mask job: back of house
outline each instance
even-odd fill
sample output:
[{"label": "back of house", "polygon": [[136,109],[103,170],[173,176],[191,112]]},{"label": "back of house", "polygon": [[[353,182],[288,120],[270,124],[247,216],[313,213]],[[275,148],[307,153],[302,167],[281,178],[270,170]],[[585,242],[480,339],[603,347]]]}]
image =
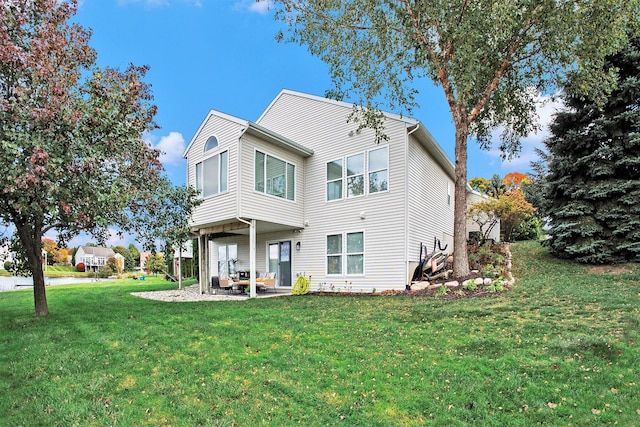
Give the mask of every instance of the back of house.
[{"label": "back of house", "polygon": [[186,150],[188,183],[202,191],[203,203],[193,215],[192,229],[200,238],[203,287],[213,278],[245,276],[253,263],[255,275],[275,273],[278,287],[289,288],[300,274],[310,277],[311,289],[358,292],[404,289],[419,258],[419,243],[437,238],[448,243],[453,232],[453,165],[420,122],[385,112],[385,141],[377,142],[373,130],[357,130],[357,124],[347,122],[352,105],[283,89],[255,123],[212,111],[208,115]]}]

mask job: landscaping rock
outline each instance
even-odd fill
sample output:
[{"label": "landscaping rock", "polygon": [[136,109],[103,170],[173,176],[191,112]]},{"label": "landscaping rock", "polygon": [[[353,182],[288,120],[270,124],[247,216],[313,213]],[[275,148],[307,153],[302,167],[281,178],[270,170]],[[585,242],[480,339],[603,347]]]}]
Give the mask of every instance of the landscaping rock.
[{"label": "landscaping rock", "polygon": [[456,288],[460,285],[458,281],[456,280],[452,281],[450,281],[445,283],[444,286],[445,286],[449,288]]},{"label": "landscaping rock", "polygon": [[411,286],[411,290],[422,290],[428,288],[430,284],[430,282],[426,281],[420,281],[422,282],[417,282],[412,284]]},{"label": "landscaping rock", "polygon": [[484,282],[483,278],[479,277],[477,278],[475,278],[474,281],[475,285],[482,285]]},{"label": "landscaping rock", "polygon": [[486,286],[491,285],[493,283],[493,279],[489,278],[485,278],[483,281],[483,284]]}]

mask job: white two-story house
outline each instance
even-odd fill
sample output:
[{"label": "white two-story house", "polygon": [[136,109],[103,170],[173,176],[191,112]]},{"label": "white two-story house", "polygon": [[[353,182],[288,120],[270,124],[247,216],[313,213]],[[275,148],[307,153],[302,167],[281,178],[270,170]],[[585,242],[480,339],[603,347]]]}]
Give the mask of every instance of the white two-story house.
[{"label": "white two-story house", "polygon": [[421,244],[430,247],[437,238],[453,252],[454,166],[424,126],[417,120],[385,112],[385,142],[377,144],[372,130],[357,131],[357,124],[346,122],[353,105],[283,89],[255,123],[211,110],[190,142],[184,154],[187,161],[187,183],[200,190],[203,201],[192,216],[192,232],[198,236],[201,272],[201,291],[205,291],[212,277],[226,277],[246,270],[250,271],[251,294],[255,296],[255,276],[267,272],[275,273],[278,287],[289,288],[299,275],[309,276],[311,290],[364,292],[405,289],[419,260]]}]

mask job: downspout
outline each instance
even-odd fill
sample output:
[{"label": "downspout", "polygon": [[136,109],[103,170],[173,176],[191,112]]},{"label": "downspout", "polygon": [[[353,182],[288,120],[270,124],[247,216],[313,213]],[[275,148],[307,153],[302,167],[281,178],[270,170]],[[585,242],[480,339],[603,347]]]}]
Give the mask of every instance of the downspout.
[{"label": "downspout", "polygon": [[[409,265],[410,261],[409,252],[410,249],[408,244],[410,239],[409,232],[409,205],[410,207],[409,198],[409,173],[405,172],[405,190],[407,195],[406,199],[405,214],[405,245],[406,243],[405,252],[405,287],[409,286],[411,281],[410,277],[411,273]],[[408,132],[406,136],[405,166],[405,171],[409,171],[409,163],[410,135],[415,132],[420,128],[420,123],[417,123],[414,129]]]}]

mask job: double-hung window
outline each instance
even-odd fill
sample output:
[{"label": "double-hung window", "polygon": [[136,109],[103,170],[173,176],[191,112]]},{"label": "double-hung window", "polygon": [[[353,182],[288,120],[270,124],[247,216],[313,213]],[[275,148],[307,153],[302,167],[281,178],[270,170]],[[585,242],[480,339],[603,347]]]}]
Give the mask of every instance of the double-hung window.
[{"label": "double-hung window", "polygon": [[352,232],[350,233],[344,233],[327,235],[326,249],[327,263],[327,275],[364,275],[364,232]]},{"label": "double-hung window", "polygon": [[327,162],[326,177],[326,195],[327,201],[337,200],[356,197],[388,190],[388,147],[386,146]]},{"label": "double-hung window", "polygon": [[342,199],[343,177],[343,163],[342,159],[338,159],[327,163],[327,200],[331,201],[332,200]]},{"label": "double-hung window", "polygon": [[228,187],[228,152],[224,151],[213,156],[207,158],[196,164],[196,190],[201,192],[202,197],[206,197],[227,191]]},{"label": "double-hung window", "polygon": [[363,195],[365,191],[364,186],[364,153],[355,155],[346,158],[347,167],[346,171],[347,181],[347,198]]},{"label": "double-hung window", "polygon": [[369,193],[379,192],[388,190],[388,151],[387,147],[383,147],[374,150],[370,150],[368,154],[369,189]]},{"label": "double-hung window", "polygon": [[289,163],[285,161],[259,151],[255,151],[255,191],[294,201],[295,191],[295,165]]},{"label": "double-hung window", "polygon": [[236,273],[237,253],[237,244],[229,244],[227,245],[222,245],[218,246],[218,274],[220,278],[234,277]]}]

